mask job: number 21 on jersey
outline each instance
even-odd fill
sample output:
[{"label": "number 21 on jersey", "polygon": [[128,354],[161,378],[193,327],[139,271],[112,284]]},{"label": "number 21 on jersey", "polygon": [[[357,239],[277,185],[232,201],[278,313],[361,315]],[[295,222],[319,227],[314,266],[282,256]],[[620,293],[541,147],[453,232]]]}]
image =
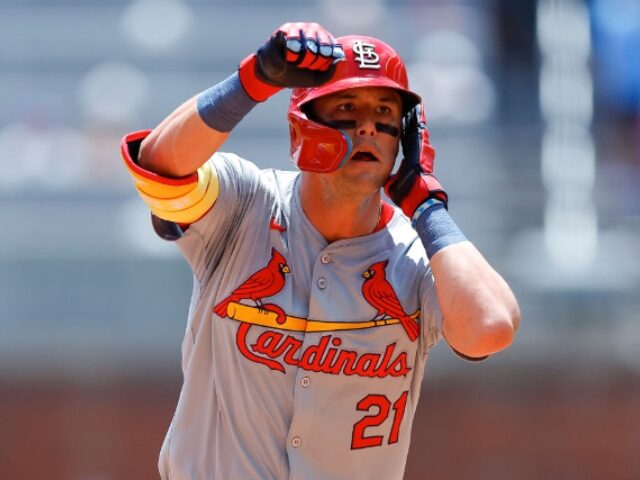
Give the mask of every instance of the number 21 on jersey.
[{"label": "number 21 on jersey", "polygon": [[385,395],[377,394],[370,394],[359,401],[356,407],[359,411],[371,412],[371,410],[377,408],[377,413],[365,416],[356,423],[353,428],[351,448],[356,449],[379,446],[383,444],[384,440],[384,435],[366,435],[365,430],[370,427],[376,427],[381,425],[389,416],[391,409],[393,409],[393,422],[388,437],[387,443],[392,444],[398,442],[400,427],[405,411],[409,391],[404,391],[396,401],[392,403]]}]

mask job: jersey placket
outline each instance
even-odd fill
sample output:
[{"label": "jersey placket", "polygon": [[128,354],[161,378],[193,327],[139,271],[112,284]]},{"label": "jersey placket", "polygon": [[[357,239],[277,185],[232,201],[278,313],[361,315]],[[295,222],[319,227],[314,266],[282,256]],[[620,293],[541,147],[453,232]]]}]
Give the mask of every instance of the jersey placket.
[{"label": "jersey placket", "polygon": [[[296,469],[299,457],[306,447],[305,440],[314,433],[309,430],[309,423],[308,419],[321,414],[315,401],[317,397],[314,393],[317,383],[314,378],[323,373],[314,372],[302,367],[298,367],[296,373],[294,400],[294,410],[289,431],[287,450],[290,464],[291,478],[296,478]],[[327,248],[318,255],[315,262],[310,287],[310,305],[317,303],[325,304],[330,302],[330,290],[332,286],[332,257]],[[305,333],[302,345],[297,356],[300,361],[303,355],[317,345],[323,334],[319,333]],[[307,353],[307,355],[323,355],[317,348],[315,353]],[[309,311],[309,319],[315,319],[313,311]],[[300,462],[300,467],[304,469],[304,463]]]}]

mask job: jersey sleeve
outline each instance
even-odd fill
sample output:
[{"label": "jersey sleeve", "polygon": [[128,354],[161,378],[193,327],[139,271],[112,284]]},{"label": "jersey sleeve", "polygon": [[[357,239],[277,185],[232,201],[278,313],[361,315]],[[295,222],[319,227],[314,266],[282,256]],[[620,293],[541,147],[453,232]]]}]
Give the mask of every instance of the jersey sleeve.
[{"label": "jersey sleeve", "polygon": [[422,323],[421,334],[424,354],[427,354],[433,345],[443,338],[442,329],[443,321],[443,317],[437,297],[433,275],[430,266],[427,265],[426,270],[422,278],[420,285],[420,295]]},{"label": "jersey sleeve", "polygon": [[233,154],[218,152],[209,160],[215,170],[218,178],[219,190],[217,198],[213,206],[202,218],[191,224],[177,241],[177,244],[194,273],[200,279],[207,265],[216,261],[228,244],[250,206],[256,193],[260,187],[260,170],[252,163]]}]

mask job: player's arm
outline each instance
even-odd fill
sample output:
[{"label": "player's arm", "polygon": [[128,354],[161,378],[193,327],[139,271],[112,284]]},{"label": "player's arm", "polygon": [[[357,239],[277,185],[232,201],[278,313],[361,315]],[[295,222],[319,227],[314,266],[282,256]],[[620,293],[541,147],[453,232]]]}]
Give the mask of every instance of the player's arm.
[{"label": "player's arm", "polygon": [[435,281],[438,300],[444,317],[443,334],[448,343],[456,352],[475,359],[484,357],[508,347],[512,342],[520,320],[520,313],[515,297],[505,281],[490,265],[470,241],[462,241],[445,247],[435,253],[430,260]]},{"label": "player's arm", "polygon": [[258,50],[243,60],[235,73],[225,80],[190,99],[175,110],[151,132],[136,132],[125,137],[122,146],[123,158],[141,195],[154,214],[154,227],[164,221],[184,225],[195,222],[211,208],[217,197],[217,173],[208,161],[228,137],[231,131],[253,107],[286,87],[305,87],[321,85],[331,79],[339,61],[344,60],[344,53],[333,37],[320,25],[313,23],[286,23],[276,30]]},{"label": "player's arm", "polygon": [[[206,91],[186,101],[166,118],[142,141],[137,162],[142,168],[167,177],[179,178],[192,174],[208,160],[228,138],[230,132],[234,125],[229,125],[228,131],[220,120],[215,128],[204,121],[198,108],[198,99],[206,95]],[[228,79],[212,89],[223,89],[225,82],[232,85],[233,81]],[[245,99],[246,114],[255,103]],[[241,90],[235,93],[241,97],[245,95]],[[240,107],[233,110],[239,112]]]},{"label": "player's arm", "polygon": [[501,276],[493,269],[480,253],[464,236],[446,211],[448,197],[433,174],[434,150],[430,144],[422,105],[418,105],[408,113],[403,122],[402,146],[404,158],[397,173],[392,176],[384,187],[388,195],[411,220],[426,249],[435,281],[437,296],[444,319],[443,326],[443,335],[452,349],[463,356],[472,359],[480,359],[509,346],[519,325],[520,313],[513,293]]}]

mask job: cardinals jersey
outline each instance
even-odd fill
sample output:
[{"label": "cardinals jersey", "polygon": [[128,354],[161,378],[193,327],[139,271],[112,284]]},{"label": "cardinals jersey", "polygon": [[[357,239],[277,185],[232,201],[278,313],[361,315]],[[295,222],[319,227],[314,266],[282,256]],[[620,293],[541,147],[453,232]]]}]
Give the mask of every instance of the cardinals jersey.
[{"label": "cardinals jersey", "polygon": [[213,208],[176,242],[194,273],[194,286],[182,351],[183,385],[177,407],[161,450],[160,467],[162,479],[401,479],[404,471],[413,419],[428,351],[441,336],[442,319],[425,250],[408,220],[396,210],[384,228],[365,236],[328,243],[305,216],[299,202],[299,173],[260,169],[235,155],[218,153],[212,159],[219,178],[219,195]]}]

